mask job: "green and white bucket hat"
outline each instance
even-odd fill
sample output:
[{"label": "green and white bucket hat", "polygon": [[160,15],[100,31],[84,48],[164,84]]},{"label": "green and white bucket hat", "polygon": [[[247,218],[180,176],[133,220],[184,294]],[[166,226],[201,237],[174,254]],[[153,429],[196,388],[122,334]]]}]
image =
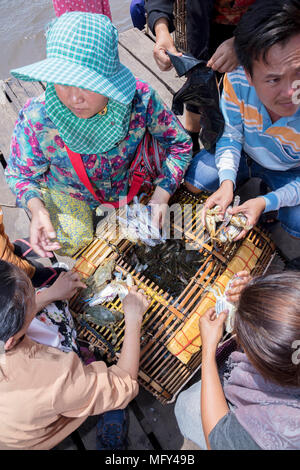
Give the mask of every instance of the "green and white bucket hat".
[{"label": "green and white bucket hat", "polygon": [[[136,89],[136,81],[131,71],[120,63],[118,51],[118,32],[106,16],[98,14],[78,12],[69,12],[54,20],[47,31],[47,59],[21,68],[10,71],[12,75],[22,80],[31,81],[35,80],[47,82],[45,101],[47,115],[53,122],[62,138],[69,148],[75,152],[86,154],[100,153],[108,151],[124,139],[128,131],[131,113],[131,105]],[[87,119],[77,117],[61,102],[56,93],[55,84],[78,87],[98,93],[109,98],[107,112],[104,116],[98,114]]]},{"label": "green and white bucket hat", "polygon": [[36,80],[51,83],[79,87],[99,93],[120,103],[128,104],[132,101],[136,88],[136,81],[132,73],[127,67],[120,63],[118,51],[118,34],[117,30],[106,16],[92,13],[70,12],[64,14],[57,19],[53,21],[46,34],[47,40],[47,58],[33,64],[12,70],[11,74],[20,80]]}]

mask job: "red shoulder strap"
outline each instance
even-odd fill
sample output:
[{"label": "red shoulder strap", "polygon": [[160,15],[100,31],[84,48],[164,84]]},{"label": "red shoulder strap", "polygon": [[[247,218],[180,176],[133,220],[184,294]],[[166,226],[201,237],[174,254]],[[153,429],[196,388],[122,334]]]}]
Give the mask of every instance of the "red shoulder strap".
[{"label": "red shoulder strap", "polygon": [[121,207],[129,203],[133,198],[139,191],[144,181],[145,175],[141,172],[134,170],[131,184],[130,189],[127,196],[124,197],[121,201],[115,202],[106,202],[97,196],[88,177],[80,154],[74,152],[69,149],[65,143],[65,147],[68,154],[70,160],[76,173],[80,180],[84,185],[101,205],[108,205],[112,206],[116,208]]}]

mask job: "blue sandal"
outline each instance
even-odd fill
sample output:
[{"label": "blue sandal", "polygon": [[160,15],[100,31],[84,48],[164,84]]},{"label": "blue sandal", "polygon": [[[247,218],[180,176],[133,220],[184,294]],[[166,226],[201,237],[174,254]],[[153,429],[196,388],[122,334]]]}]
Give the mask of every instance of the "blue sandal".
[{"label": "blue sandal", "polygon": [[97,450],[126,450],[128,443],[127,444],[128,424],[128,414],[126,410],[121,410],[120,409],[106,412],[100,415],[99,419],[97,423],[97,431],[96,438]]}]

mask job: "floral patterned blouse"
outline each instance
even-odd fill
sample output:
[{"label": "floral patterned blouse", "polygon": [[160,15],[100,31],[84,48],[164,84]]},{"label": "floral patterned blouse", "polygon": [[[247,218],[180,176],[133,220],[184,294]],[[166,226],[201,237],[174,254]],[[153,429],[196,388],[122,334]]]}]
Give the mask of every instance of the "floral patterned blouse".
[{"label": "floral patterned blouse", "polygon": [[[191,140],[175,116],[164,104],[156,92],[149,85],[137,79],[137,87],[133,102],[128,134],[117,146],[102,154],[81,155],[88,176],[94,187],[97,197],[105,201],[115,200],[126,195],[128,191],[128,170],[133,159],[137,148],[145,133],[146,129],[155,137],[166,151],[166,158],[162,165],[162,172],[154,183],[173,195],[180,183],[191,160]],[[20,112],[12,137],[10,157],[5,172],[7,182],[17,197],[17,206],[26,207],[29,200],[35,197],[42,199],[41,186],[51,188],[77,199],[83,200],[89,204],[92,209],[100,205],[80,181],[70,161],[59,133],[46,113],[44,94],[28,101]]]}]

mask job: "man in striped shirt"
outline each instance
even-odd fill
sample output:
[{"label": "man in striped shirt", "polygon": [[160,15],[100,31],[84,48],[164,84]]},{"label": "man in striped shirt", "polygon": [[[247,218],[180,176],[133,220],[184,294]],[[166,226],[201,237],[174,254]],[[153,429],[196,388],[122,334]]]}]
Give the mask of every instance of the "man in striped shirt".
[{"label": "man in striped shirt", "polygon": [[[204,150],[195,156],[186,174],[186,186],[195,193],[205,190],[213,192],[204,206],[203,220],[207,209],[219,205],[223,214],[232,201],[235,187],[252,176],[261,178],[271,190],[268,194],[251,199],[232,211],[232,215],[240,211],[246,215],[250,226],[256,224],[263,212],[278,210],[278,217],[284,229],[293,237],[300,238],[300,0],[258,0],[241,19],[235,34],[235,47],[241,66],[225,76],[221,107],[225,120],[225,130],[216,147],[216,155],[211,155]],[[246,230],[243,230],[236,240],[246,236]]]}]

